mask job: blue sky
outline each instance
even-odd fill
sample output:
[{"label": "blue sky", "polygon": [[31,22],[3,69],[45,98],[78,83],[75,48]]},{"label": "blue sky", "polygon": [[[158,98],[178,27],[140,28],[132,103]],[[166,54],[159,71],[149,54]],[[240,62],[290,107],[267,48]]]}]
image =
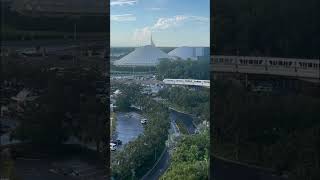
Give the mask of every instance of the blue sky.
[{"label": "blue sky", "polygon": [[210,38],[210,0],[111,0],[111,46],[121,46],[125,47],[132,46],[140,46],[150,44],[150,35],[151,33],[156,46],[169,46],[173,47],[182,46],[209,46]]}]

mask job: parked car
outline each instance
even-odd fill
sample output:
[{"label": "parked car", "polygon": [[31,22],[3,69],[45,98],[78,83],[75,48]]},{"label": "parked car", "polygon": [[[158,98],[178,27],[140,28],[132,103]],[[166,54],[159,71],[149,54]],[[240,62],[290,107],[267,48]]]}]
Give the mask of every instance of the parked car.
[{"label": "parked car", "polygon": [[116,144],[117,146],[122,145],[122,141],[118,139],[116,140],[112,140],[109,142]]},{"label": "parked car", "polygon": [[145,119],[141,119],[140,123],[141,121],[141,124],[146,124],[147,123],[147,119],[143,118]]},{"label": "parked car", "polygon": [[114,143],[110,143],[110,149],[111,151],[115,151],[116,149],[116,144]]}]

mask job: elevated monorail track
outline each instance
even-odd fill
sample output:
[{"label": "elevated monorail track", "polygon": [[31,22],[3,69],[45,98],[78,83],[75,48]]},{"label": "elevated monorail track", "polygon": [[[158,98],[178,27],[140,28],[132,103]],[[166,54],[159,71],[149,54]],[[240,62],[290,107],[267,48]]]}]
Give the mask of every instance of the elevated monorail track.
[{"label": "elevated monorail track", "polygon": [[309,81],[314,82],[320,83],[320,59],[302,59],[288,58],[266,57],[262,57],[240,56],[212,56],[211,67],[213,72],[222,72],[252,74],[272,75],[281,76]]}]

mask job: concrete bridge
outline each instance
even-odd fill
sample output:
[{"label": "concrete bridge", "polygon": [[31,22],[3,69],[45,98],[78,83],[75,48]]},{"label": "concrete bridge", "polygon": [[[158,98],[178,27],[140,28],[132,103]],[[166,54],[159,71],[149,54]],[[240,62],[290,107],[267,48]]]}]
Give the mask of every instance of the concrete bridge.
[{"label": "concrete bridge", "polygon": [[262,57],[240,56],[212,56],[212,62],[211,67],[213,72],[234,73],[248,74],[271,75],[280,76],[302,80],[316,83],[320,83],[320,59],[300,59],[288,58],[266,57]]}]

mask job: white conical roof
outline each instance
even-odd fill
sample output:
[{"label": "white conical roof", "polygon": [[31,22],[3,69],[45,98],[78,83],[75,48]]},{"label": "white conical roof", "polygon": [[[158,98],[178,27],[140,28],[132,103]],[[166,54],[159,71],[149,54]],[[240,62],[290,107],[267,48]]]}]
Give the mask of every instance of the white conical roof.
[{"label": "white conical roof", "polygon": [[187,59],[191,59],[196,60],[197,58],[196,53],[196,49],[194,47],[190,47],[182,46],[184,47],[179,47],[173,50],[168,53],[170,56],[177,57],[185,60]]},{"label": "white conical roof", "polygon": [[119,66],[155,66],[159,63],[161,59],[170,59],[170,56],[156,47],[155,46],[152,40],[152,36],[151,39],[151,45],[148,45],[137,48],[126,56],[114,62],[114,65]]},{"label": "white conical roof", "polygon": [[168,54],[173,57],[184,59],[184,60],[189,59],[197,60],[199,58],[197,57],[210,56],[210,51],[209,47],[192,47],[182,46],[184,47],[179,47],[169,52]]}]

